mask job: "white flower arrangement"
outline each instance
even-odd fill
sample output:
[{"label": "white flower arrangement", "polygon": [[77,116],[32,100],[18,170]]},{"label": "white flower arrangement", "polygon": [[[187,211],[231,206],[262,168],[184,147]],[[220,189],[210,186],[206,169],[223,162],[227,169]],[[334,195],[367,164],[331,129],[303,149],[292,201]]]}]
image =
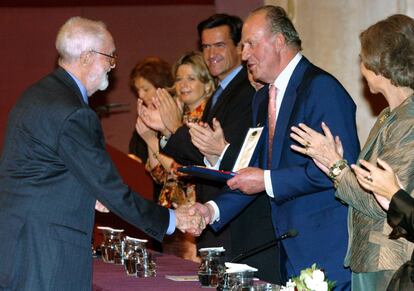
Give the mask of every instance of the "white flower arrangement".
[{"label": "white flower arrangement", "polygon": [[309,268],[305,269],[301,271],[300,276],[290,279],[286,284],[286,286],[282,286],[281,289],[283,291],[331,291],[335,284],[335,282],[330,281],[325,278],[323,271],[317,268],[316,264],[314,264]]}]

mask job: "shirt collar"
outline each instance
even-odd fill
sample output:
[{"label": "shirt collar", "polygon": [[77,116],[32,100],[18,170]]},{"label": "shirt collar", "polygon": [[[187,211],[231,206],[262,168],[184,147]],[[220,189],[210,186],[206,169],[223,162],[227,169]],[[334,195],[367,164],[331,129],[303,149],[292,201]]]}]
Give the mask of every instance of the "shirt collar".
[{"label": "shirt collar", "polygon": [[301,59],[302,57],[301,53],[298,52],[295,56],[288,64],[279,75],[273,83],[278,90],[284,92],[292,75],[294,70]]},{"label": "shirt collar", "polygon": [[228,74],[224,79],[219,82],[219,84],[222,88],[224,90],[233,79],[240,71],[242,69],[242,65],[240,65],[237,67]]},{"label": "shirt collar", "polygon": [[67,72],[72,78],[76,83],[82,95],[82,97],[85,103],[88,104],[88,98],[86,89],[80,81],[71,73],[67,71]]}]

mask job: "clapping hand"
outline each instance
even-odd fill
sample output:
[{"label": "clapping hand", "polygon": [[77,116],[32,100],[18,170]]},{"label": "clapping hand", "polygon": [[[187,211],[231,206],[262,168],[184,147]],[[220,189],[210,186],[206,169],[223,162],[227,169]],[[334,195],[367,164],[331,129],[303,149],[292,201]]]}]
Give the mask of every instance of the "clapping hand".
[{"label": "clapping hand", "polygon": [[339,136],[334,137],[326,124],[323,121],[321,125],[324,134],[322,134],[301,123],[297,127],[295,126],[291,127],[292,132],[289,136],[303,147],[296,145],[290,145],[292,150],[299,152],[312,158],[316,165],[326,174],[328,175],[329,169],[332,165],[343,157],[343,148]]},{"label": "clapping hand", "polygon": [[378,158],[377,162],[380,167],[378,167],[364,160],[359,161],[364,168],[356,165],[351,166],[355,173],[357,179],[360,185],[365,189],[372,192],[380,205],[386,210],[388,210],[391,198],[400,188],[403,188],[398,178],[388,163]]},{"label": "clapping hand", "polygon": [[157,139],[157,132],[154,130],[148,127],[143,120],[142,117],[138,116],[137,119],[135,127],[137,132],[141,137],[147,144],[152,140],[150,139]]},{"label": "clapping hand", "polygon": [[139,99],[137,104],[138,116],[148,127],[156,131],[165,132],[166,128],[163,122],[162,121],[159,110],[157,109],[153,106],[145,106],[142,101],[142,100]]},{"label": "clapping hand", "polygon": [[190,129],[189,131],[191,138],[192,143],[196,146],[203,155],[208,159],[211,164],[215,164],[222,153],[224,149],[228,143],[225,139],[224,133],[219,121],[215,117],[213,120],[213,129],[206,123],[187,123]]},{"label": "clapping hand", "polygon": [[159,111],[161,119],[164,125],[171,133],[175,133],[178,128],[182,126],[183,104],[177,99],[179,98],[174,98],[170,95],[166,89],[160,89],[160,88],[156,91],[158,95],[154,98],[153,102],[155,106]]}]

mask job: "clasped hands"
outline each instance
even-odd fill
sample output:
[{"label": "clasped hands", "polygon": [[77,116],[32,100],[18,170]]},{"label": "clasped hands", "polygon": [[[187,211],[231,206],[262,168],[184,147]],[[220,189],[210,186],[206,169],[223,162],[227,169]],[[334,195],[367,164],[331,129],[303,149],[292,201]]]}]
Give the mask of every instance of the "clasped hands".
[{"label": "clasped hands", "polygon": [[195,236],[199,236],[206,227],[212,220],[214,216],[214,210],[212,206],[207,203],[205,204],[196,203],[192,204],[187,204],[181,205],[175,209],[176,223],[176,228],[177,228],[184,233],[189,233]]}]

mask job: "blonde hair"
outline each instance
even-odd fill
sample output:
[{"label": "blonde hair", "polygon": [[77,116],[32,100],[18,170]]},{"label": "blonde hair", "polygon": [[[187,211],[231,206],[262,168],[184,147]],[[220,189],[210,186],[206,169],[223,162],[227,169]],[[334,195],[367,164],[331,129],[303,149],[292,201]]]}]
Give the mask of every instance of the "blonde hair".
[{"label": "blonde hair", "polygon": [[207,85],[209,89],[206,93],[206,97],[210,97],[215,89],[215,83],[213,78],[210,74],[201,52],[196,51],[192,51],[184,54],[179,59],[173,66],[173,73],[174,79],[176,79],[176,75],[179,67],[182,65],[190,65],[193,69],[195,73],[198,80]]}]

